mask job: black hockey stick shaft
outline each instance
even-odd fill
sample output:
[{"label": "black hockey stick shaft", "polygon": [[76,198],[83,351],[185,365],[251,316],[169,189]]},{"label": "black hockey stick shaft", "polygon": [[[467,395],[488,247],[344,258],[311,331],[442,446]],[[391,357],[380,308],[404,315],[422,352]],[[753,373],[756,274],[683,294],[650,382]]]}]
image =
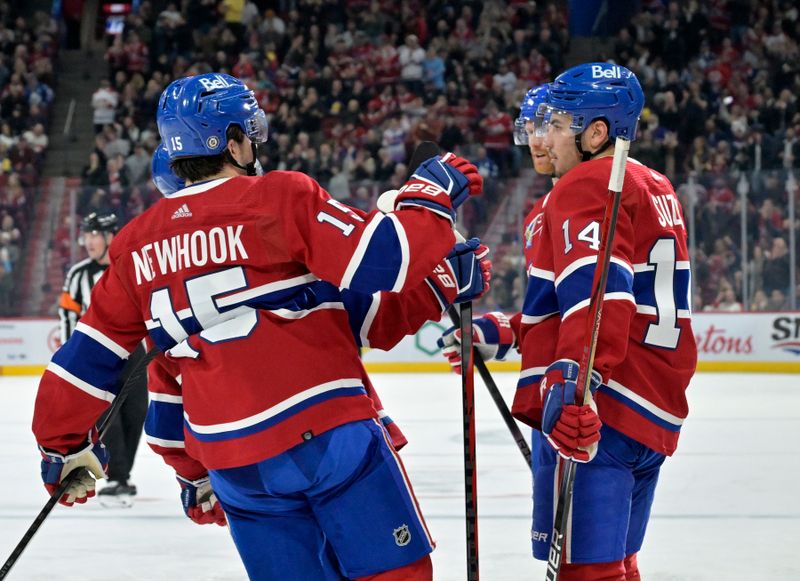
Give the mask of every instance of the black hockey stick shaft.
[{"label": "black hockey stick shaft", "polygon": [[[509,408],[480,353],[473,349],[474,366],[478,371],[503,420],[522,455],[527,467],[531,470],[531,450],[529,445],[519,426],[513,417]],[[460,327],[460,317],[456,308],[452,306],[448,309],[448,313],[453,323],[456,327]]]},{"label": "black hockey stick shaft", "polygon": [[[84,469],[79,467],[73,470],[63,478],[59,486],[48,500],[4,563],[0,571],[0,581],[6,578],[11,569],[65,492]],[[126,380],[121,389],[98,428],[99,439],[102,440],[111,425],[116,418],[129,391],[129,386],[140,379],[146,372],[147,364],[157,353],[158,349],[153,349],[144,356],[136,365]]]},{"label": "black hockey stick shaft", "polygon": [[[609,184],[609,194],[604,216],[600,243],[587,316],[587,327],[577,380],[576,403],[587,404],[591,401],[592,396],[590,388],[591,375],[602,316],[603,303],[621,198],[625,169],[630,142],[617,137]],[[576,463],[568,459],[563,461],[563,471],[561,475],[558,500],[556,508],[546,573],[546,581],[558,581],[562,564],[565,537],[571,512],[576,468]]]},{"label": "black hockey stick shaft", "polygon": [[[460,325],[462,334],[461,352],[462,356],[462,400],[465,494],[466,538],[467,558],[467,580],[472,581],[479,581],[478,546],[476,449],[474,403],[474,375],[472,350],[472,303],[468,302],[460,305]],[[439,146],[432,141],[422,141],[416,148],[409,163],[409,174],[413,172],[422,162],[441,153]]]},{"label": "black hockey stick shaft", "polygon": [[472,581],[477,581],[479,576],[478,522],[477,507],[477,484],[474,385],[473,349],[472,332],[472,302],[460,304],[461,353],[462,362],[461,371],[462,395],[464,461],[465,493],[466,540],[467,558],[467,580]]}]

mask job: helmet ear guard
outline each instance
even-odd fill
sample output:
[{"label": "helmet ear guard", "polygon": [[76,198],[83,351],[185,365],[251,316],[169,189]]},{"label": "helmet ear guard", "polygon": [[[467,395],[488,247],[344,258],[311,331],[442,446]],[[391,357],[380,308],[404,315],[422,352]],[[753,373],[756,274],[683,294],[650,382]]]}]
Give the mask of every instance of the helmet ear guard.
[{"label": "helmet ear guard", "polygon": [[162,142],[156,149],[153,155],[151,166],[152,179],[159,191],[166,197],[185,187],[185,181],[177,176],[172,170],[170,166],[169,155],[164,144]]}]

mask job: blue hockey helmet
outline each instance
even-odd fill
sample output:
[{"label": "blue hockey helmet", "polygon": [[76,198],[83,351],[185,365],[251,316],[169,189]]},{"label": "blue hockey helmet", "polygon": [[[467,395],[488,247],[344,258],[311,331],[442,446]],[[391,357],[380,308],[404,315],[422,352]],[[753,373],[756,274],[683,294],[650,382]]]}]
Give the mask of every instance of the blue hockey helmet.
[{"label": "blue hockey helmet", "polygon": [[603,119],[608,123],[610,140],[620,137],[631,141],[635,140],[638,121],[644,105],[644,95],[640,84],[634,73],[622,66],[610,63],[597,62],[579,65],[569,69],[558,76],[550,86],[549,93],[550,102],[547,108],[546,121],[554,113],[563,113],[572,115],[571,128],[576,134],[581,134],[594,120]]},{"label": "blue hockey helmet", "polygon": [[151,167],[152,177],[154,183],[163,196],[168,196],[185,187],[185,181],[178,177],[172,170],[170,166],[169,154],[164,144],[162,142],[156,149],[153,155]]},{"label": "blue hockey helmet", "polygon": [[549,102],[549,91],[550,83],[531,88],[526,94],[521,102],[519,117],[515,120],[514,133],[514,143],[517,145],[528,145],[530,139],[525,125],[529,122],[533,122],[535,131],[540,135],[542,129],[546,108]]},{"label": "blue hockey helmet", "polygon": [[266,142],[268,135],[268,123],[265,112],[260,108],[253,92],[239,79],[223,73],[207,73],[175,80],[161,94],[157,113],[157,125],[170,160],[189,157],[218,155],[225,151],[227,144],[227,131],[231,126],[238,125],[254,144]]}]

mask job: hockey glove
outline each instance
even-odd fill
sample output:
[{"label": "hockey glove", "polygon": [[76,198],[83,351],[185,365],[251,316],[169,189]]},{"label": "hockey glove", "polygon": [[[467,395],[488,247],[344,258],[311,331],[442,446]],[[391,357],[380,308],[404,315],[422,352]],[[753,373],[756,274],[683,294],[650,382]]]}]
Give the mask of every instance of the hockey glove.
[{"label": "hockey glove", "polygon": [[412,206],[422,206],[443,216],[454,222],[456,209],[470,196],[481,195],[483,187],[483,179],[475,166],[464,158],[457,157],[450,152],[441,156],[434,157],[423,162],[400,190],[395,202],[395,209]]},{"label": "hockey glove", "polygon": [[[515,342],[514,332],[507,317],[502,312],[492,312],[482,317],[473,319],[473,346],[484,361],[493,360],[503,360]],[[437,341],[438,346],[442,349],[442,353],[448,360],[454,372],[460,375],[461,371],[461,330],[451,326]]]},{"label": "hockey glove", "polygon": [[42,455],[41,468],[41,474],[44,484],[50,495],[54,494],[60,484],[61,480],[75,469],[81,469],[80,473],[57,502],[66,506],[71,506],[75,503],[83,504],[90,498],[95,496],[95,485],[96,479],[106,478],[106,472],[109,456],[106,448],[100,441],[94,444],[89,443],[82,449],[63,455],[39,447]]},{"label": "hockey glove", "polygon": [[189,480],[177,475],[175,475],[181,487],[181,500],[185,514],[193,521],[198,524],[216,524],[220,526],[225,526],[227,521],[221,505],[220,505],[207,476],[196,480]]},{"label": "hockey glove", "polygon": [[489,248],[481,244],[479,238],[473,238],[464,242],[457,243],[444,260],[435,268],[433,272],[426,280],[433,290],[440,304],[442,311],[446,310],[450,305],[477,299],[488,291],[491,277],[491,261],[487,259]]},{"label": "hockey glove", "polygon": [[[593,399],[586,405],[576,405],[576,383],[579,365],[573,360],[562,359],[553,363],[548,367],[540,384],[541,396],[543,404],[542,421],[542,432],[552,447],[564,458],[583,463],[588,462],[596,455],[602,425],[596,412],[596,407]],[[602,381],[599,373],[592,369],[590,383],[590,390],[593,396]]]}]

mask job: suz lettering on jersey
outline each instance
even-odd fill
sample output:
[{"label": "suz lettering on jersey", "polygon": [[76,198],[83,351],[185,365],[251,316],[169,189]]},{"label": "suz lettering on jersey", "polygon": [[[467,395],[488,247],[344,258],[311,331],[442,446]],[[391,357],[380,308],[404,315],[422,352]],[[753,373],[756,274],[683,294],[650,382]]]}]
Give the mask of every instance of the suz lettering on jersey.
[{"label": "suz lettering on jersey", "polygon": [[157,274],[164,275],[195,266],[201,267],[209,263],[219,264],[249,259],[248,254],[241,239],[243,225],[236,226],[216,227],[207,230],[197,230],[193,232],[180,234],[144,245],[140,250],[131,252],[135,270],[137,285],[141,285],[144,281],[151,282]]},{"label": "suz lettering on jersey", "polygon": [[660,226],[665,227],[685,227],[681,214],[680,204],[674,195],[670,194],[662,195],[654,195],[650,194],[651,201],[658,215],[658,221]]}]

